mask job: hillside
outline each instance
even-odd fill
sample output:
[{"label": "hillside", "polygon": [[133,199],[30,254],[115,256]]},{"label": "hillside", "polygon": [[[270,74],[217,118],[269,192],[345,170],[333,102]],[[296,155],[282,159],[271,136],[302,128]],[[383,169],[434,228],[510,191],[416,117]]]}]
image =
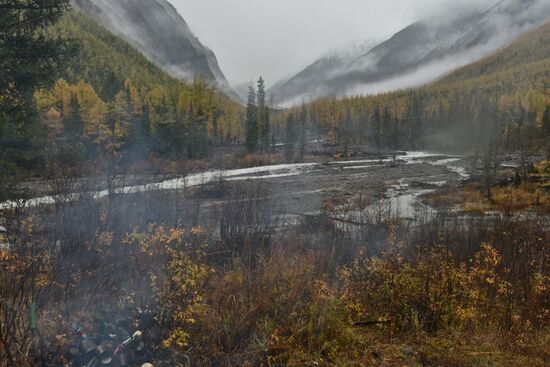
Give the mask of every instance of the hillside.
[{"label": "hillside", "polygon": [[83,80],[91,84],[104,99],[112,99],[122,86],[126,80],[130,79],[141,87],[151,89],[156,85],[163,85],[168,88],[184,85],[180,81],[169,75],[147,59],[127,42],[100,26],[95,21],[75,11],[65,16],[54,31],[76,39],[81,42],[81,53],[73,62],[67,73],[67,78],[71,81],[76,82]]},{"label": "hillside", "polygon": [[[321,97],[337,97],[385,92],[402,88],[415,87],[432,81],[453,69],[470,63],[495,51],[523,33],[532,29],[548,19],[550,4],[542,0],[501,0],[485,12],[466,13],[453,15],[446,19],[430,19],[418,21],[398,32],[389,39],[350,60],[336,60],[337,64],[324,69],[322,73],[315,63],[270,91],[279,104],[286,105]],[[311,71],[316,73],[312,79]]]},{"label": "hillside", "polygon": [[[220,143],[224,139],[234,139],[239,133],[237,112],[241,107],[199,76],[189,84],[170,75],[150,61],[130,44],[78,11],[73,11],[65,16],[52,32],[76,39],[81,44],[80,52],[54,87],[37,93],[35,99],[43,120],[49,127],[49,141],[51,160],[61,154],[60,160],[67,160],[65,156],[78,157],[77,161],[90,162],[114,150],[131,161],[146,159],[152,154],[159,158],[178,159],[203,157],[207,155],[213,143]],[[64,152],[68,141],[72,141],[78,154]]]},{"label": "hillside", "polygon": [[74,0],[73,4],[77,8],[113,33],[119,35],[147,57],[151,61],[168,73],[174,76],[189,82],[199,75],[231,97],[236,97],[219,66],[214,52],[202,44],[176,9],[167,0],[120,0],[116,1],[94,0]]},{"label": "hillside", "polygon": [[339,100],[328,98],[311,103],[309,112],[312,120],[335,142],[366,143],[377,147],[452,150],[457,151],[486,150],[490,147],[506,151],[530,150],[534,151],[548,144],[550,133],[550,97],[547,92],[550,81],[550,23],[546,23],[538,28],[521,36],[509,45],[477,62],[456,70],[438,81],[420,88],[393,92],[372,96],[346,98]]},{"label": "hillside", "polygon": [[442,85],[479,78],[488,78],[492,75],[516,68],[532,68],[533,73],[536,69],[535,64],[550,60],[550,22],[547,23],[533,31],[527,33],[521,36],[514,42],[491,55],[479,61],[461,68],[450,73],[439,80],[437,84]]}]

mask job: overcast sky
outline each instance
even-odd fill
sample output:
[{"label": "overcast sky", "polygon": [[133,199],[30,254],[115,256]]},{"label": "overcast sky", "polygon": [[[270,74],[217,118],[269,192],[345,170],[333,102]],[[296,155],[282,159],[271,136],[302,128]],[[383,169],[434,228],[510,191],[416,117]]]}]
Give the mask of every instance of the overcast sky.
[{"label": "overcast sky", "polygon": [[321,55],[332,49],[339,48],[355,41],[386,38],[419,18],[432,16],[436,14],[451,14],[461,8],[476,6],[487,7],[498,0],[169,0],[178,10],[202,43],[211,48],[216,54],[222,70],[233,85],[247,82],[261,74],[270,85],[307,65]]}]

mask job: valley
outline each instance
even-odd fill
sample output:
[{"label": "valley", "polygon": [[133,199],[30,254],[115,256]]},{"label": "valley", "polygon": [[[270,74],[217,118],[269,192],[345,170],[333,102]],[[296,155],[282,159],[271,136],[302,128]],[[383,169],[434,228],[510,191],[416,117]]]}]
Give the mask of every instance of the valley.
[{"label": "valley", "polygon": [[[130,179],[117,176],[113,195],[130,195],[158,191],[199,191],[222,185],[229,186],[233,184],[254,184],[257,180],[270,187],[269,192],[270,198],[276,200],[280,206],[281,214],[308,215],[317,215],[326,203],[353,200],[355,195],[362,195],[367,205],[373,206],[382,198],[387,199],[388,209],[396,212],[391,213],[405,218],[414,216],[418,196],[448,183],[458,183],[467,177],[467,157],[452,157],[442,154],[418,152],[396,152],[389,155],[378,153],[375,158],[367,156],[344,160],[329,160],[305,163],[271,165],[228,170],[215,170],[193,173],[183,177],[172,177],[163,179],[162,176],[144,177],[134,176]],[[84,186],[84,182],[73,182],[74,189],[68,188],[65,195],[73,195],[75,201],[81,196],[92,196],[99,201],[111,193],[106,189],[94,192],[77,192],[75,188]],[[63,198],[59,196],[45,196],[29,199],[23,203],[30,208],[46,205],[52,205]],[[52,190],[53,184],[46,181],[33,183],[36,192],[40,191],[47,192]],[[199,205],[209,207],[223,198],[210,199],[199,199]],[[131,181],[152,181],[144,185],[131,185]],[[4,202],[0,208],[8,208],[15,203]],[[108,185],[104,182],[98,185],[105,188]]]},{"label": "valley", "polygon": [[[264,2],[237,0],[231,3],[178,0],[12,0],[0,4],[0,367],[547,367],[550,359],[550,4],[545,0],[483,0],[462,4],[439,0],[442,9],[426,11],[436,0],[371,2],[357,0]],[[316,59],[292,75],[282,67],[307,60]],[[268,82],[259,71],[286,77]],[[359,31],[362,39],[344,45]],[[343,47],[326,52],[339,41]]]}]

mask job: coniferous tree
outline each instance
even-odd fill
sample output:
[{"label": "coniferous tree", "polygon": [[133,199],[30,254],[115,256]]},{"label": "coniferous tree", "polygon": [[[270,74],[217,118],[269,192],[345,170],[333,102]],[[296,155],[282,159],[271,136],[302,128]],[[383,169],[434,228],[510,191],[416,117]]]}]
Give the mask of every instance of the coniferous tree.
[{"label": "coniferous tree", "polygon": [[208,153],[209,148],[208,146],[207,123],[208,118],[205,110],[203,106],[199,106],[196,110],[192,115],[192,124],[191,126],[188,144],[188,154],[189,158],[204,158]]},{"label": "coniferous tree", "polygon": [[393,123],[392,119],[392,115],[389,106],[385,105],[383,109],[383,117],[381,127],[381,140],[385,149],[389,146],[393,145],[392,138],[393,138],[392,133],[393,128],[392,123]]},{"label": "coniferous tree", "polygon": [[545,135],[547,138],[550,134],[550,105],[546,105],[545,108],[542,119],[542,128]]},{"label": "coniferous tree", "polygon": [[341,128],[339,129],[340,141],[343,145],[344,151],[344,155],[347,155],[348,153],[349,146],[352,140],[352,120],[350,107],[346,108],[343,117],[342,115],[343,121]]},{"label": "coniferous tree", "polygon": [[155,106],[156,121],[155,126],[155,151],[162,156],[169,157],[173,157],[174,153],[173,134],[173,126],[176,119],[174,106],[172,106],[164,93],[162,96],[159,105]]},{"label": "coniferous tree", "polygon": [[544,149],[545,148],[547,152],[547,157],[550,157],[550,105],[546,105],[542,120],[542,126],[543,134],[542,138],[545,143]]},{"label": "coniferous tree", "polygon": [[258,145],[258,108],[256,104],[256,92],[253,85],[250,83],[249,88],[247,103],[245,127],[246,131],[246,147],[248,151],[252,153],[256,152]]},{"label": "coniferous tree", "polygon": [[409,131],[408,138],[410,146],[414,149],[421,149],[422,147],[421,138],[422,140],[422,120],[419,101],[417,97],[413,95],[409,108]]},{"label": "coniferous tree", "polygon": [[370,127],[371,124],[368,113],[367,111],[363,111],[361,114],[360,121],[361,126],[360,135],[360,139],[362,143],[367,143],[368,141],[371,125]]},{"label": "coniferous tree", "polygon": [[146,158],[151,148],[152,139],[150,123],[149,108],[149,104],[143,100],[141,113],[135,114],[131,130],[130,131],[128,139],[128,144],[129,160],[138,160]]},{"label": "coniferous tree", "polygon": [[382,125],[380,110],[378,105],[375,105],[374,108],[373,118],[372,120],[373,126],[372,133],[373,139],[372,137],[372,142],[375,148],[380,148],[381,146],[381,123]]},{"label": "coniferous tree", "polygon": [[84,148],[84,123],[81,115],[80,106],[76,96],[73,92],[70,97],[69,104],[63,111],[62,120],[62,128],[59,134],[57,145],[58,145],[58,156],[57,158],[63,166],[74,166],[83,160]]},{"label": "coniferous tree", "polygon": [[69,0],[52,0],[48,1],[28,0],[13,0],[0,3],[0,180],[0,201],[10,196],[13,181],[19,168],[28,169],[38,168],[44,162],[41,158],[45,144],[44,125],[36,113],[33,94],[40,88],[50,86],[68,61],[76,52],[76,44],[53,34],[43,32],[60,19],[69,8]]},{"label": "coniferous tree", "polygon": [[264,80],[260,75],[257,85],[257,97],[258,121],[259,137],[262,151],[268,150],[270,143],[270,119],[269,108],[266,101],[265,84]]},{"label": "coniferous tree", "polygon": [[223,144],[224,140],[223,131],[220,132],[219,120],[223,115],[223,111],[222,111],[218,108],[214,108],[214,110],[212,116],[212,140],[214,144],[214,145]]},{"label": "coniferous tree", "polygon": [[183,111],[176,110],[175,115],[175,120],[171,128],[172,135],[171,138],[171,142],[173,145],[174,158],[177,160],[181,160],[185,159],[188,155],[188,145],[189,135],[188,121],[191,117]]}]

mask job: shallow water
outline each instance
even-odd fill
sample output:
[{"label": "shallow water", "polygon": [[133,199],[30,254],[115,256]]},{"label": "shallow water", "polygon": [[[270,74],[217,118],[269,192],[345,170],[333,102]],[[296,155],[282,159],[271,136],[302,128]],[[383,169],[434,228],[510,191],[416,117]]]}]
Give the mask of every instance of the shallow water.
[{"label": "shallow water", "polygon": [[[319,163],[300,163],[296,164],[284,164],[228,170],[216,170],[193,174],[187,176],[144,185],[128,186],[115,189],[116,194],[132,194],[151,191],[178,190],[207,184],[220,179],[228,181],[261,180],[266,180],[303,175],[316,169],[320,169],[325,166]],[[406,152],[406,154],[399,154],[394,157],[381,159],[353,160],[332,162],[330,166],[336,167],[347,170],[365,170],[367,173],[370,168],[381,167],[385,164],[393,162],[409,164],[416,164],[429,163],[433,165],[444,166],[449,170],[456,173],[462,178],[467,178],[468,175],[465,168],[454,164],[461,159],[436,153],[422,152]],[[407,183],[401,182],[398,186],[390,187],[386,193],[390,206],[397,208],[401,215],[407,216],[412,215],[418,206],[418,197],[427,190],[418,190],[409,188]],[[34,207],[54,204],[62,199],[69,201],[79,201],[83,196],[101,199],[109,195],[109,190],[103,190],[96,192],[78,193],[62,196],[47,196],[34,198],[26,202],[26,207]],[[0,210],[15,206],[14,202],[0,203]],[[443,184],[447,181],[439,181],[438,184]],[[330,169],[326,173],[330,175]],[[432,160],[439,157],[439,160]]]}]

